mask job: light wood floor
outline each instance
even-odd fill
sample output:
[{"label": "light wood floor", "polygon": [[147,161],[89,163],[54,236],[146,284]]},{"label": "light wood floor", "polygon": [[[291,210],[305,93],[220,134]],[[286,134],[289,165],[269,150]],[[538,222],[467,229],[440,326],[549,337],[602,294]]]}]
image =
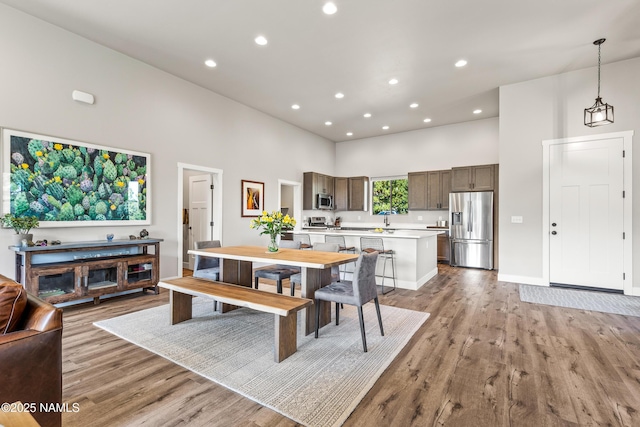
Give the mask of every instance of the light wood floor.
[{"label": "light wood floor", "polygon": [[[440,266],[440,275],[417,291],[398,290],[381,298],[381,303],[431,313],[430,317],[369,392],[344,425],[349,426],[526,426],[591,425],[640,426],[640,318],[560,308],[520,302],[517,284],[497,282],[495,272]],[[277,413],[93,326],[92,322],[167,303],[169,293],[161,292],[159,296],[138,294],[104,301],[99,306],[87,305],[65,309],[63,341],[63,397],[65,402],[80,404],[80,412],[63,414],[63,426],[126,426],[135,425],[164,426],[184,425],[203,426],[288,426],[296,424]]]}]

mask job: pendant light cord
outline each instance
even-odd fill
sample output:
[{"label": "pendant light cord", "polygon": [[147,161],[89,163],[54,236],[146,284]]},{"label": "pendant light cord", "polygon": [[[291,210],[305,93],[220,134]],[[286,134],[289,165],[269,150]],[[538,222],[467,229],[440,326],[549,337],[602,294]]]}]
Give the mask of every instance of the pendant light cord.
[{"label": "pendant light cord", "polygon": [[598,98],[600,98],[600,77],[601,59],[601,44],[598,44]]}]

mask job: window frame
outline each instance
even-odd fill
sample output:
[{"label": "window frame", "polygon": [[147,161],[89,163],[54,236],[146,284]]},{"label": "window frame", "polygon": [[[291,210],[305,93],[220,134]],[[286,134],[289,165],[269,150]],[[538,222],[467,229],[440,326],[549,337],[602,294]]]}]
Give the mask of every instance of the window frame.
[{"label": "window frame", "polygon": [[[370,205],[369,214],[372,216],[376,216],[380,214],[374,214],[374,201],[373,199],[375,182],[380,181],[388,181],[403,180],[407,181],[407,191],[408,189],[408,173],[403,175],[384,176],[376,177],[372,177],[369,179],[370,183],[369,188],[369,199]],[[390,212],[390,215],[407,215],[409,212],[407,204],[407,213],[401,213],[399,212],[394,214]],[[390,209],[393,210],[393,207],[390,202]]]}]

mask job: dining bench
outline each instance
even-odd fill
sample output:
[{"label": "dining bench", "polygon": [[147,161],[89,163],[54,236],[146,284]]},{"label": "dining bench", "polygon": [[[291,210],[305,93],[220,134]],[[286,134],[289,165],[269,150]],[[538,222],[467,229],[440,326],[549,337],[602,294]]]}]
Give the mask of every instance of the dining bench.
[{"label": "dining bench", "polygon": [[188,320],[192,318],[192,297],[197,296],[214,299],[219,302],[252,309],[258,311],[275,314],[274,361],[279,363],[297,351],[297,312],[313,304],[313,300],[268,292],[222,282],[192,277],[183,277],[175,279],[160,281],[157,286],[170,290],[170,306],[171,316],[170,321],[172,325]]}]

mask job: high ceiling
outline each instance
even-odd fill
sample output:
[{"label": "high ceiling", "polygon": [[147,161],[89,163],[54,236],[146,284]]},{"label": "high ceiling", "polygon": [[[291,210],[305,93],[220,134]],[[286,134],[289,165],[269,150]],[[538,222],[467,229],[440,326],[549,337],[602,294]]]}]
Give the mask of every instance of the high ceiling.
[{"label": "high ceiling", "polygon": [[[591,43],[598,38],[608,38],[602,49],[602,64],[640,56],[640,0],[521,0],[333,0],[338,12],[328,16],[321,11],[326,0],[125,0],[94,1],[80,0],[0,0],[5,4],[304,129],[337,142],[498,116],[498,86],[505,85],[597,65],[597,48]],[[269,43],[262,47],[253,42],[257,35],[264,35]],[[602,90],[606,101],[607,75],[603,71]],[[212,69],[203,64],[206,59],[213,59],[218,65]],[[460,69],[454,65],[461,58],[469,63]],[[597,76],[594,72],[593,99],[596,94]],[[337,92],[345,94],[341,100],[335,97]],[[388,84],[393,77],[398,83]]]}]

